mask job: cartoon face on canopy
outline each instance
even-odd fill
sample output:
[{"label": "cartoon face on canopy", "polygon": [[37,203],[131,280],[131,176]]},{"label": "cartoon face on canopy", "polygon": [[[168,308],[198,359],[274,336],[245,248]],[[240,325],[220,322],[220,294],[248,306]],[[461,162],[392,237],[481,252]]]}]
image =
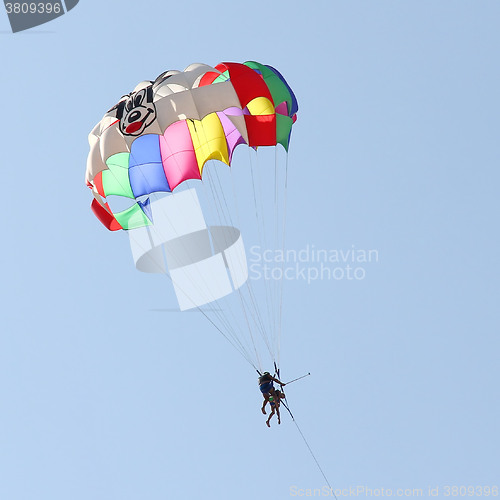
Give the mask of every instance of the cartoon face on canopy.
[{"label": "cartoon face on canopy", "polygon": [[[242,143],[252,147],[281,145],[288,150],[292,126],[295,121],[298,108],[294,94],[280,73],[272,67],[255,62],[221,63],[214,68],[203,64],[194,64],[182,71],[165,71],[153,82],[149,81],[139,84],[134,91],[120,100],[99,122],[89,136],[91,148],[87,163],[86,180],[94,195],[92,209],[101,222],[110,230],[129,229],[150,225],[147,195],[156,192],[170,192],[187,179],[201,179],[204,165],[209,159],[217,159],[230,166],[234,148]],[[136,201],[133,206],[121,212],[113,212],[106,200],[109,195],[122,196]]]},{"label": "cartoon face on canopy", "polygon": [[121,101],[116,108],[116,116],[120,121],[120,130],[124,135],[139,136],[156,118],[156,110],[153,101],[153,95],[152,86],[148,86],[147,88],[131,93],[126,100]]}]

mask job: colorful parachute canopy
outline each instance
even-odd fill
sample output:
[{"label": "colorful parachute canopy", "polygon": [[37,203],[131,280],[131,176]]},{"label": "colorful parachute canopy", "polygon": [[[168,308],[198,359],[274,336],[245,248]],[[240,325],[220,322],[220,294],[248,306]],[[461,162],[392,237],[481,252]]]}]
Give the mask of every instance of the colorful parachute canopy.
[{"label": "colorful parachute canopy", "polygon": [[[186,179],[201,179],[204,165],[209,159],[216,159],[230,165],[234,149],[238,144],[246,144],[251,147],[281,145],[288,150],[291,131],[298,109],[297,100],[282,75],[273,67],[255,62],[221,63],[214,68],[203,64],[194,64],[182,71],[168,71],[163,73],[154,81],[143,82],[110,109],[89,135],[90,151],[87,162],[86,181],[93,193],[92,211],[109,230],[140,228],[152,224],[152,213],[148,195],[157,192],[171,192]],[[133,204],[125,210],[113,211],[105,198],[112,195],[133,199]]]}]

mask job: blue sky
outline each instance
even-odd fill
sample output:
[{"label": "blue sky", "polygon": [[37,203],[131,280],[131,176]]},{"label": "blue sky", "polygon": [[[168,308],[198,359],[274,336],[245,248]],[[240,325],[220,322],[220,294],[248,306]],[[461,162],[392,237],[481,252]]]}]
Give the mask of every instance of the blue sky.
[{"label": "blue sky", "polygon": [[175,296],[167,279],[135,271],[125,235],[108,233],[90,213],[91,195],[84,183],[88,133],[108,108],[143,79],[152,79],[166,69],[184,69],[189,63],[256,60],[278,67],[295,91],[300,107],[289,156],[287,249],[376,249],[379,261],[366,264],[363,280],[285,281],[281,365],[285,380],[311,372],[311,376],[290,386],[287,395],[296,419],[334,488],[413,489],[437,487],[444,498],[447,486],[499,486],[499,250],[499,89],[500,7],[495,1],[452,1],[250,2],[102,2],[82,0],[68,15],[24,33],[11,34],[6,14],[0,14],[3,110],[2,141],[3,201],[0,360],[0,497],[10,500],[167,499],[283,499],[326,484],[293,423],[286,415],[281,426],[265,427],[255,373],[200,314],[164,311],[176,307]]}]

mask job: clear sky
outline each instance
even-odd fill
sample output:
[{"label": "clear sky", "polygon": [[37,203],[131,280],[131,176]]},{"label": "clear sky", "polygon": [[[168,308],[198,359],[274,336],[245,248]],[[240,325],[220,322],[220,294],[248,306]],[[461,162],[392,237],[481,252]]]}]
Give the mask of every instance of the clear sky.
[{"label": "clear sky", "polygon": [[5,500],[286,499],[326,485],[290,417],[268,430],[259,409],[261,399],[254,371],[199,313],[175,313],[176,299],[167,279],[135,271],[125,235],[109,233],[90,212],[91,195],[84,182],[88,133],[108,108],[143,79],[153,79],[165,69],[183,69],[191,63],[256,60],[279,68],[295,91],[300,107],[289,156],[287,249],[376,250],[377,261],[362,263],[364,279],[294,280],[285,281],[281,365],[285,381],[311,371],[311,376],[289,386],[287,394],[294,415],[331,484],[348,496],[350,486],[364,499],[371,488],[427,495],[430,486],[444,499],[448,486],[500,487],[499,388],[499,266],[500,4],[496,1],[289,1],[217,2],[119,1],[82,0],[71,12],[48,24],[12,35],[5,12],[0,12],[3,219],[1,243],[0,358],[0,498]]}]

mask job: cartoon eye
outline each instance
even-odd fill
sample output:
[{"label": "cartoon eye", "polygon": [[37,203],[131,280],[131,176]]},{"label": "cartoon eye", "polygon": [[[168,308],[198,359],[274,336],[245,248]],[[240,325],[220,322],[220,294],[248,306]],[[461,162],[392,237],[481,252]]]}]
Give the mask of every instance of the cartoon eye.
[{"label": "cartoon eye", "polygon": [[134,108],[134,104],[133,99],[129,99],[126,104],[125,106],[125,110],[128,112],[132,110]]},{"label": "cartoon eye", "polygon": [[136,121],[140,119],[141,115],[140,111],[134,110],[129,115],[127,119],[129,123],[135,122]]},{"label": "cartoon eye", "polygon": [[134,103],[135,107],[136,107],[140,106],[145,96],[145,94],[144,90],[140,90],[134,98]]}]

